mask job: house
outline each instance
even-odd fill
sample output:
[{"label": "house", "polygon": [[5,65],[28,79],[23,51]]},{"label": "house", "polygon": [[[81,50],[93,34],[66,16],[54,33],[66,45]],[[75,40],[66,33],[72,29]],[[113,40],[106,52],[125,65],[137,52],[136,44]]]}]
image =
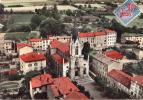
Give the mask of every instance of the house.
[{"label": "house", "polygon": [[133,76],[131,83],[130,94],[132,98],[141,99],[143,98],[143,76],[135,76],[134,78]]},{"label": "house", "polygon": [[91,48],[95,48],[96,49],[110,47],[114,46],[116,43],[117,37],[117,33],[115,31],[107,29],[104,30],[100,32],[95,32],[83,33],[79,33],[79,38],[80,36],[79,40],[80,38],[81,43],[85,43],[86,42],[90,43]]},{"label": "house", "polygon": [[114,69],[121,70],[122,70],[123,64],[118,61],[106,56],[106,55],[98,53],[99,54],[91,54],[92,60],[91,66],[92,68],[92,72],[96,74],[100,77],[105,80],[107,80],[107,73]]},{"label": "house", "polygon": [[24,54],[31,53],[33,52],[33,49],[31,45],[29,44],[24,43],[21,43],[17,44],[17,51],[19,55],[20,56]]},{"label": "house", "polygon": [[30,71],[39,70],[40,70],[46,67],[46,57],[42,54],[37,53],[33,52],[31,53],[24,54],[20,56],[20,66],[21,72],[22,70],[24,74],[25,74]]},{"label": "house", "polygon": [[16,51],[16,42],[12,40],[0,40],[0,50],[1,52],[6,54],[6,55],[15,53]]},{"label": "house", "polygon": [[142,99],[143,97],[143,76],[132,76],[134,77],[127,75],[129,74],[127,74],[120,70],[119,70],[114,69],[112,70],[108,73],[108,84],[109,86],[114,88],[118,91],[122,91],[129,95],[130,95],[131,98],[138,99]]},{"label": "house", "polygon": [[40,38],[32,38],[28,40],[28,43],[32,46],[34,50],[40,51],[41,50],[46,51],[48,46],[50,42],[51,41],[47,38],[44,39]]},{"label": "house", "polygon": [[88,42],[89,42],[91,47],[91,48],[95,48],[95,47],[99,48],[100,47],[104,47],[102,48],[106,47],[106,33],[104,32],[92,32],[94,33],[90,32],[92,33],[79,33],[79,35],[81,43],[85,44],[83,43]]},{"label": "house", "polygon": [[131,33],[124,33],[121,38],[121,42],[124,43],[128,41],[139,43],[139,47],[143,47],[143,34],[139,34]]},{"label": "house", "polygon": [[71,37],[72,36],[67,36],[63,35],[65,36],[48,36],[49,40],[54,41],[52,40],[57,40],[61,42],[66,43],[66,42],[70,41]]},{"label": "house", "polygon": [[[43,74],[32,78],[30,82],[30,94],[32,99],[36,98],[35,94],[36,95],[38,93],[45,93],[45,95],[46,97],[44,98],[48,98],[47,95],[47,86],[53,83],[53,79],[51,75],[49,74]],[[40,100],[42,98],[41,96]]]},{"label": "house", "polygon": [[117,39],[117,33],[115,31],[108,29],[103,30],[105,31],[106,35],[106,41],[107,47],[110,47],[115,46]]},{"label": "house", "polygon": [[65,42],[63,42],[56,40],[51,41],[50,47],[48,51],[49,51],[49,55],[47,55],[52,57],[50,58],[52,58],[50,62],[54,64],[54,68],[57,76],[61,76],[70,77],[73,81],[76,78],[84,78],[84,76],[88,76],[89,72],[89,59],[85,60],[84,57],[81,52],[83,47],[82,46],[82,45],[79,39],[78,32],[74,30],[74,31],[73,35],[74,34],[70,40],[71,41]]},{"label": "house", "polygon": [[[69,78],[66,77],[52,78],[51,75],[47,74],[42,74],[44,75],[40,75],[35,77],[31,79],[30,84],[30,94],[33,100],[34,99],[38,99],[38,96],[40,96],[39,100],[40,99],[42,98],[47,99],[64,99],[69,100],[70,98],[74,99],[72,98],[78,98],[78,96],[82,98],[84,99],[82,100],[86,100],[88,99],[84,94],[80,93],[80,90],[71,82]],[[43,94],[42,96],[39,94]]]},{"label": "house", "polygon": [[114,88],[118,91],[122,91],[126,93],[127,94],[131,93],[130,92],[131,80],[132,77],[120,70],[112,69],[114,70],[111,70],[108,74],[108,83],[110,87]]}]

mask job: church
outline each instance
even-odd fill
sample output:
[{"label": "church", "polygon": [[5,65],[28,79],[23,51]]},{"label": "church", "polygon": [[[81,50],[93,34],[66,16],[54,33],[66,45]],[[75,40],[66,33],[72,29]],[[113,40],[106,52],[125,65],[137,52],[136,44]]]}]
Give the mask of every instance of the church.
[{"label": "church", "polygon": [[53,69],[54,74],[58,77],[65,76],[63,77],[68,77],[73,80],[80,78],[80,79],[88,76],[89,74],[89,56],[87,60],[84,59],[84,55],[82,55],[82,50],[83,46],[81,42],[79,41],[78,30],[75,28],[73,28],[72,31],[72,36],[70,40],[66,42],[62,42],[57,40],[52,40],[49,47],[48,46],[47,55],[48,59],[50,63],[50,69]]}]

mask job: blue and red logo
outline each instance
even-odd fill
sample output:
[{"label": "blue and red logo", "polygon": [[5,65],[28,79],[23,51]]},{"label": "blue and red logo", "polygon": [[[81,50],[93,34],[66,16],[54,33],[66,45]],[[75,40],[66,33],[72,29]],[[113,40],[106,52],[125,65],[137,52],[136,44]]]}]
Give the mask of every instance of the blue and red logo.
[{"label": "blue and red logo", "polygon": [[124,26],[126,26],[133,20],[138,16],[140,15],[141,11],[140,10],[133,0],[126,0],[122,5],[115,9],[114,13],[116,16],[121,22]]}]

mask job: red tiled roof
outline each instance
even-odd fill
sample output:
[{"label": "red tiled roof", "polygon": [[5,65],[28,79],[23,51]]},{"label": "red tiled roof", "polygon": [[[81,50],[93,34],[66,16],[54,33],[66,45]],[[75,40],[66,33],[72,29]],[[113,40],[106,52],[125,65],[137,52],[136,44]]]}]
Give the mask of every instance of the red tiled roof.
[{"label": "red tiled roof", "polygon": [[44,75],[40,75],[35,77],[31,79],[31,82],[32,88],[37,88],[42,86],[51,84],[53,81],[52,77],[50,76],[52,75],[46,74],[42,74]]},{"label": "red tiled roof", "polygon": [[109,33],[116,32],[114,30],[106,29],[104,30],[106,31],[98,32],[93,32],[83,33],[79,33],[79,37],[81,38],[88,37],[93,37],[97,36],[106,35]]},{"label": "red tiled roof", "polygon": [[79,100],[77,99],[84,100],[88,100],[88,99],[83,93],[77,92],[73,92],[69,94],[63,99],[66,100]]},{"label": "red tiled roof", "polygon": [[[72,93],[70,92],[75,92],[80,91],[70,80],[69,78],[65,77],[61,77],[59,78],[55,78],[53,83],[55,87],[53,88],[53,85],[51,89],[53,89],[52,91],[55,97],[60,96],[60,93],[62,95],[66,95]],[[59,93],[58,95],[57,90],[59,92]],[[54,89],[58,89],[56,90]]]},{"label": "red tiled roof", "polygon": [[28,53],[20,56],[21,59],[25,62],[30,62],[39,61],[46,60],[46,57],[42,54],[40,54],[32,52],[33,53]]},{"label": "red tiled roof", "polygon": [[136,76],[131,79],[134,81],[136,81],[139,85],[143,86],[143,76]]},{"label": "red tiled roof", "polygon": [[59,91],[57,87],[58,86],[51,84],[53,85],[50,85],[51,90],[54,96],[55,97],[59,97],[60,95]]},{"label": "red tiled roof", "polygon": [[116,32],[113,30],[109,29],[105,29],[106,32],[109,33]]},{"label": "red tiled roof", "polygon": [[29,44],[23,43],[19,43],[18,45],[17,43],[17,48],[20,49],[27,46],[30,47],[32,46]]},{"label": "red tiled roof", "polygon": [[30,41],[28,42],[41,42],[43,40],[48,40],[48,37],[47,39],[37,38],[32,38],[28,40]]},{"label": "red tiled roof", "polygon": [[69,42],[63,43],[57,40],[53,40],[51,43],[51,48],[57,48],[63,52],[65,52],[63,53],[69,52],[70,46]]},{"label": "red tiled roof", "polygon": [[123,57],[123,56],[120,52],[113,50],[111,51],[106,51],[105,54],[106,56],[111,58],[114,59],[122,59]]},{"label": "red tiled roof", "polygon": [[61,43],[61,42],[57,40],[53,40],[51,43],[51,48],[57,48]]},{"label": "red tiled roof", "polygon": [[79,37],[81,38],[88,37],[93,37],[97,36],[106,35],[106,33],[104,32],[91,32],[87,33],[79,33]]},{"label": "red tiled roof", "polygon": [[70,48],[70,46],[68,42],[66,43],[60,44],[57,48],[64,53],[69,54]]},{"label": "red tiled roof", "polygon": [[118,82],[129,88],[131,83],[131,76],[130,76],[122,71],[113,69],[114,70],[111,70],[108,74],[108,76],[112,78]]},{"label": "red tiled roof", "polygon": [[[63,64],[63,60],[64,58],[59,55],[59,54],[56,53],[52,55],[53,58],[57,63],[62,64]],[[67,62],[65,59],[65,63]]]}]

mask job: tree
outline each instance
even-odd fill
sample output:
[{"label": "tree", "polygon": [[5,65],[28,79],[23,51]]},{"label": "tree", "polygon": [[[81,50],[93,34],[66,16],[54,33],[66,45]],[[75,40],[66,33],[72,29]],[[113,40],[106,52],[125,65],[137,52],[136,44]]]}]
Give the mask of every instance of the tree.
[{"label": "tree", "polygon": [[89,3],[88,8],[92,8],[90,4]]},{"label": "tree", "polygon": [[0,3],[0,14],[4,13],[4,5]]},{"label": "tree", "polygon": [[41,25],[40,23],[40,28],[41,36],[43,37],[47,37],[47,35],[52,35],[50,34],[55,35],[59,35],[63,33],[65,28],[65,27],[61,20],[57,20],[53,18],[47,18],[46,20],[42,21]]},{"label": "tree", "polygon": [[69,9],[66,11],[66,15],[71,16],[73,16],[73,12]]},{"label": "tree", "polygon": [[41,8],[41,13],[42,15],[46,15],[47,13],[47,5],[45,3],[42,9]]},{"label": "tree", "polygon": [[90,44],[87,42],[85,42],[84,45],[82,52],[82,54],[83,54],[85,59],[88,59],[88,55],[90,51]]},{"label": "tree", "polygon": [[46,17],[42,15],[36,15],[38,14],[34,15],[31,19],[31,24],[30,25],[32,29],[34,29],[39,26],[42,20],[46,19]]},{"label": "tree", "polygon": [[69,5],[71,3],[67,0],[63,0],[62,4],[65,5]]},{"label": "tree", "polygon": [[57,8],[57,5],[55,4],[52,11],[51,17],[53,17],[53,18],[58,20],[59,18],[60,20],[60,15]]},{"label": "tree", "polygon": [[85,24],[81,30],[81,32],[86,32],[84,33],[88,32],[91,32],[91,27],[86,25]]}]

